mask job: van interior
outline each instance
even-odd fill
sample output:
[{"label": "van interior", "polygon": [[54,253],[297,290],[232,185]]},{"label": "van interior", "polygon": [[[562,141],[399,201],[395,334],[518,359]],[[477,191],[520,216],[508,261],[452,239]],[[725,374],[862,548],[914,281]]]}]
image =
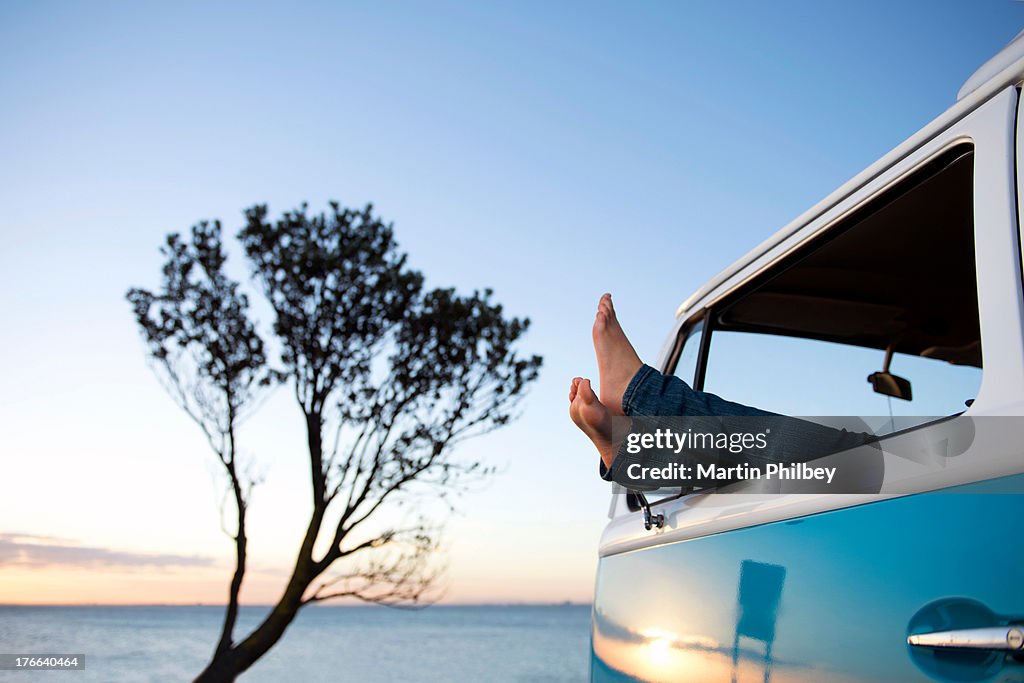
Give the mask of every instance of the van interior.
[{"label": "van interior", "polygon": [[972,191],[973,167],[973,152],[969,146],[958,146],[865,209],[862,215],[851,216],[837,236],[797,257],[789,267],[720,312],[713,327],[717,330],[732,330],[817,339],[925,357],[980,368],[982,363],[974,248]]}]

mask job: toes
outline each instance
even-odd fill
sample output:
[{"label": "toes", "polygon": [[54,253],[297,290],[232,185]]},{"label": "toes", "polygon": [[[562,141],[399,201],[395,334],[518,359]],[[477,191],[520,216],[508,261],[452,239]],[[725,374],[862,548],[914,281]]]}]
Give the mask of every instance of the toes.
[{"label": "toes", "polygon": [[602,298],[602,303],[605,308],[606,315],[612,320],[616,319],[615,318],[615,313],[614,306],[612,300],[611,294],[605,294]]},{"label": "toes", "polygon": [[578,394],[585,404],[593,404],[597,399],[592,387],[589,379],[581,379],[578,385]]},{"label": "toes", "polygon": [[596,315],[595,322],[595,327],[598,329],[603,329],[607,326],[608,320],[607,314],[603,309],[599,309]]},{"label": "toes", "polygon": [[578,386],[582,378],[576,376],[571,382],[568,398],[571,403],[574,400],[578,390]]}]

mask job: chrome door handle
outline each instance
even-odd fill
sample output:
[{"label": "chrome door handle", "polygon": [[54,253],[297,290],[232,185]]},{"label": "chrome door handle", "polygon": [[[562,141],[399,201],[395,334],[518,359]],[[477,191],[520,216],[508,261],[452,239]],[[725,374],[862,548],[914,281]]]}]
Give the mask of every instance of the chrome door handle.
[{"label": "chrome door handle", "polygon": [[1024,650],[1024,625],[1011,625],[1007,626],[954,630],[911,635],[907,638],[908,645],[939,648],[976,649],[1014,651]]}]

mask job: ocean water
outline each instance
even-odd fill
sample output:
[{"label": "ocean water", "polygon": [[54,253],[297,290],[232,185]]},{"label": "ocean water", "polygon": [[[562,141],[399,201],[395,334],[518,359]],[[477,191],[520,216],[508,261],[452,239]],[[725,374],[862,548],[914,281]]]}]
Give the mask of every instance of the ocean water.
[{"label": "ocean water", "polygon": [[[296,681],[383,682],[423,681],[429,683],[473,681],[548,683],[585,681],[588,674],[590,622],[590,606],[436,606],[414,611],[368,606],[337,607],[321,606],[304,609],[275,647],[238,680],[251,683]],[[0,671],[0,681],[45,682],[189,681],[203,668],[216,642],[223,608],[203,606],[103,607],[32,607],[0,606],[0,653],[85,653],[86,669],[79,671]],[[236,636],[260,622],[267,608],[243,607]]]}]

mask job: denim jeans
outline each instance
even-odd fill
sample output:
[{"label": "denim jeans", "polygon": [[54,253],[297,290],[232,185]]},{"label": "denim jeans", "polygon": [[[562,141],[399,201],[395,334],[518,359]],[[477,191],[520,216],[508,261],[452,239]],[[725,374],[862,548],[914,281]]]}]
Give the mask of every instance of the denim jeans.
[{"label": "denim jeans", "polygon": [[[665,375],[654,368],[645,364],[636,372],[623,394],[622,411],[627,416],[651,424],[649,418],[669,416],[677,417],[704,418],[698,421],[705,425],[714,422],[713,418],[766,418],[745,422],[747,431],[773,431],[772,446],[749,461],[786,463],[803,462],[865,444],[877,439],[872,434],[830,427],[806,420],[784,416],[757,408],[725,400],[716,395],[692,389],[684,380],[671,375]],[[601,461],[599,471],[603,479],[612,481],[612,473]],[[612,466],[616,468],[627,460],[621,447]]]},{"label": "denim jeans", "polygon": [[635,417],[674,416],[705,417],[750,417],[773,416],[777,414],[725,400],[713,394],[692,389],[686,382],[676,376],[664,375],[652,367],[645,364],[634,375],[623,395],[622,410],[626,416]]}]

